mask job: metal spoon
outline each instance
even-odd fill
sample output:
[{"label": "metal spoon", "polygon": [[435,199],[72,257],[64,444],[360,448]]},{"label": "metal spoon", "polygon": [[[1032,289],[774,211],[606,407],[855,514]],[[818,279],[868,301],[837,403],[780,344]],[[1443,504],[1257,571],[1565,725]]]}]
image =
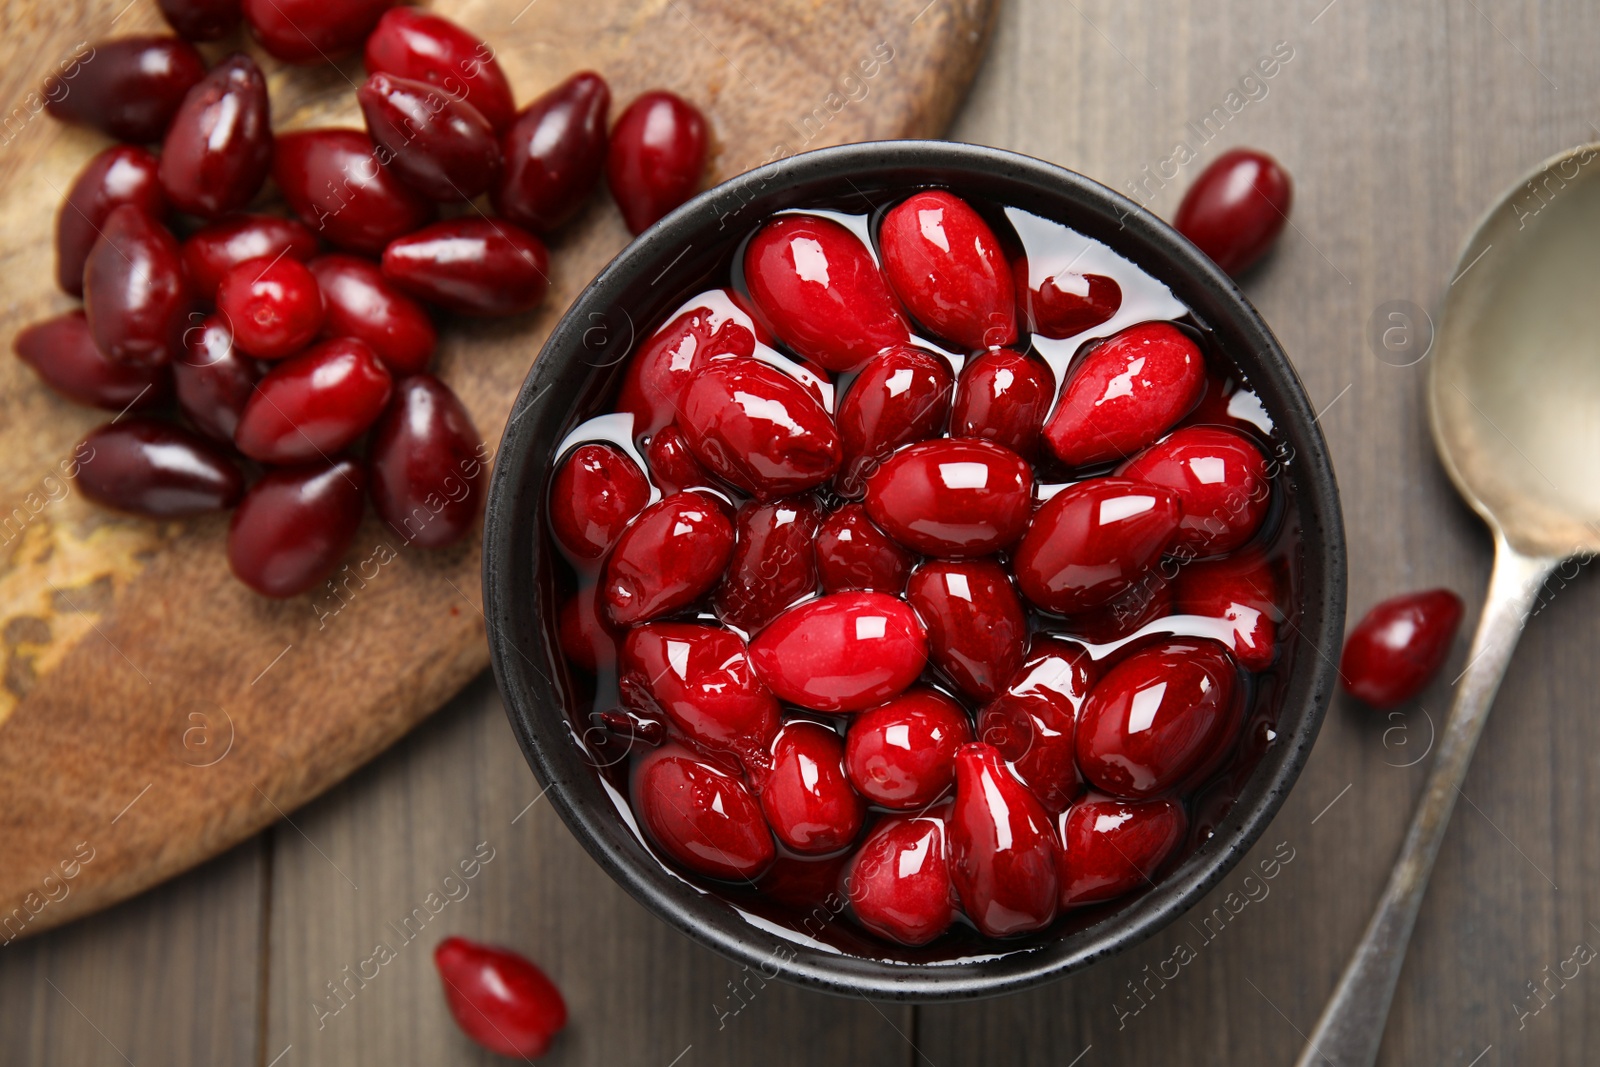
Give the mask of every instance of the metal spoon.
[{"label": "metal spoon", "polygon": [[1375,1063],[1395,986],[1422,897],[1470,759],[1523,626],[1546,579],[1561,561],[1600,550],[1600,145],[1590,145],[1553,157],[1517,184],[1487,213],[1461,253],[1445,302],[1429,382],[1429,407],[1436,449],[1459,492],[1492,529],[1495,561],[1487,599],[1419,807],[1377,909],[1296,1066],[1370,1067]]}]

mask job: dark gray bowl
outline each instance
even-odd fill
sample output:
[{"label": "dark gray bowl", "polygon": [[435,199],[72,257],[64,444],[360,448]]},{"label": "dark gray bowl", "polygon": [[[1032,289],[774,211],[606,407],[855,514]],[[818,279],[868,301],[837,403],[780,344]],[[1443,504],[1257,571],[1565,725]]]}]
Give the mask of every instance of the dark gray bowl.
[{"label": "dark gray bowl", "polygon": [[[829,992],[895,999],[935,1000],[999,994],[1061,976],[1140,942],[1184,913],[1240,860],[1277,812],[1309,753],[1331,694],[1345,604],[1345,545],[1335,477],[1304,389],[1273,335],[1231,280],[1172,228],[1122,196],[1076,173],[1018,154],[957,143],[904,141],[857,144],[802,154],[735,178],[685,204],[634,241],[588,286],[558,324],[526,379],[504,433],[492,480],[485,525],[484,593],[493,666],[513,730],[552,803],[592,856],[641,903],[678,929],[729,958]],[[1105,242],[1168,285],[1247,378],[1275,422],[1288,459],[1278,480],[1300,540],[1291,626],[1280,627],[1288,670],[1279,683],[1277,734],[1212,836],[1143,895],[1090,921],[983,960],[912,964],[829,950],[781,936],[662,867],[621,818],[596,768],[615,757],[585,741],[585,708],[573,713],[573,683],[554,640],[556,556],[541,537],[554,449],[572,426],[597,411],[639,335],[684,299],[765,216],[783,208],[831,204],[862,212],[897,189],[940,184],[1054,219]]]}]

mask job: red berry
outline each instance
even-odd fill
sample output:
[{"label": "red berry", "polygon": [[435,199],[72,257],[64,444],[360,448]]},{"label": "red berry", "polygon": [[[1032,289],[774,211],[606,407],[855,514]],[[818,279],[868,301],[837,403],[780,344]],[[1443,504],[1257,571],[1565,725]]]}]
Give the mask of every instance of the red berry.
[{"label": "red berry", "polygon": [[650,436],[677,419],[690,381],[715,357],[730,355],[748,357],[754,353],[755,337],[749,328],[730,318],[722,317],[708,305],[690,308],[657,330],[641,347],[629,363],[616,402],[616,410],[634,415],[633,433],[636,438]]},{"label": "red berry", "polygon": [[645,456],[651,478],[664,495],[695,487],[714,488],[716,483],[712,475],[704,469],[689,448],[687,440],[677,425],[668,425],[654,432],[646,448]]},{"label": "red berry", "polygon": [[169,422],[135,416],[93,430],[79,445],[77,483],[87,497],[105,506],[156,518],[184,517],[228,508],[238,502],[244,490],[244,479],[235,464],[215,445]]},{"label": "red berry", "polygon": [[1169,797],[1133,802],[1090,793],[1060,816],[1059,827],[1063,847],[1060,853],[1061,908],[1066,908],[1111,900],[1153,883],[1156,872],[1185,836],[1188,822],[1182,803]]},{"label": "red berry", "polygon": [[1339,669],[1344,690],[1377,708],[1386,708],[1408,701],[1427,686],[1446,659],[1463,613],[1463,603],[1457,595],[1443,588],[1398,596],[1377,604],[1361,619],[1346,641]]},{"label": "red berry", "polygon": [[1240,148],[1223,153],[1196,178],[1179,207],[1174,226],[1228,274],[1237,276],[1259,260],[1276,241],[1287,223],[1292,204],[1292,184],[1287,172],[1271,157],[1256,150]]},{"label": "red berry", "polygon": [[369,132],[386,165],[400,179],[429,198],[441,202],[469,200],[492,188],[501,167],[499,139],[489,121],[468,102],[450,97],[443,90],[428,83],[375,72],[356,92]]},{"label": "red berry", "polygon": [[364,65],[369,74],[380,72],[437,85],[453,97],[464,98],[500,132],[512,123],[514,108],[512,90],[489,45],[456,24],[436,14],[413,7],[398,6],[385,11],[365,43]]},{"label": "red berry", "polygon": [[825,593],[859,590],[899,595],[904,589],[915,558],[874,524],[861,504],[845,504],[826,518],[819,529],[815,544],[818,571]]},{"label": "red berry", "polygon": [[854,379],[839,406],[836,418],[843,455],[838,481],[838,492],[857,499],[865,493],[864,479],[885,462],[901,446],[941,435],[949,415],[954,376],[946,359],[910,346],[897,346],[874,356]]},{"label": "red berry", "polygon": [[381,15],[394,4],[393,0],[274,0],[242,0],[243,15],[253,35],[266,51],[278,59],[299,64],[330,62],[357,48],[373,30]]},{"label": "red berry", "polygon": [[292,210],[314,232],[337,247],[372,255],[380,254],[390,242],[419,229],[433,219],[436,206],[382,164],[382,156],[365,132],[352,129],[326,128],[285,133],[278,137],[272,167],[274,179]]},{"label": "red berry", "polygon": [[797,718],[785,724],[771,743],[771,772],[765,776],[760,795],[761,807],[777,839],[788,848],[803,854],[833,852],[850,844],[858,834],[866,813],[866,802],[853,790],[843,768],[843,745],[837,733],[821,724]]},{"label": "red berry", "polygon": [[674,612],[689,606],[708,593],[726,567],[734,546],[734,529],[719,505],[701,493],[683,492],[667,497],[645,509],[621,535],[605,565],[601,594],[609,621],[616,626],[628,626]]},{"label": "red berry", "polygon": [[1014,555],[1013,567],[1021,593],[1042,610],[1069,615],[1102,606],[1129,590],[1171,541],[1181,519],[1180,499],[1172,491],[1146,483],[1117,478],[1096,478],[1072,484],[1051,497],[1034,516]]},{"label": "red berry", "polygon": [[707,129],[705,119],[698,109],[673,93],[657,90],[640,95],[621,113],[611,131],[606,167],[609,188],[630,230],[636,235],[694,195],[699,186],[707,157]]},{"label": "red berry", "polygon": [[281,598],[305,592],[329,576],[353,540],[362,515],[365,480],[361,464],[352,458],[342,458],[334,461],[271,471],[250,487],[234,513],[228,533],[228,557],[231,570],[240,581],[262,595]]},{"label": "red berry", "polygon": [[803,385],[779,370],[754,359],[737,357],[712,361],[693,378],[684,393],[678,422],[692,451],[705,467],[731,484],[764,500],[794,494],[820,485],[834,474],[842,458],[839,436],[825,409]]},{"label": "red berry", "polygon": [[1000,349],[984,353],[966,362],[958,381],[951,413],[950,431],[953,437],[979,438],[991,441],[1030,460],[1036,457],[1043,424],[1055,394],[1054,375],[1042,359],[1009,349]]},{"label": "red berry", "polygon": [[1064,385],[1060,401],[1045,427],[1045,437],[1054,455],[1071,468],[1123,458],[1156,441],[1197,403],[1203,386],[1204,364],[1200,351],[1184,332],[1163,321],[1134,325],[1088,351],[1078,362]]},{"label": "red berry", "polygon": [[133,204],[153,219],[160,220],[166,213],[166,200],[157,176],[158,164],[156,158],[143,148],[129,145],[116,145],[101,151],[86,164],[69,188],[57,215],[56,233],[57,283],[63,291],[74,296],[82,296],[85,262],[107,218],[114,209],[124,204]]},{"label": "red berry", "polygon": [[1134,652],[1111,668],[1092,690],[1079,719],[1076,743],[1079,769],[1094,786],[1115,796],[1142,799],[1175,789],[1206,768],[1237,735],[1241,719],[1238,672],[1231,654],[1214,640],[1174,639]]},{"label": "red berry", "polygon": [[1179,613],[1227,620],[1233,627],[1232,640],[1226,641],[1242,665],[1251,671],[1262,671],[1270,666],[1274,658],[1277,623],[1283,616],[1279,604],[1278,583],[1270,565],[1259,551],[1248,551],[1234,556],[1190,563],[1178,570],[1176,582],[1176,606]]},{"label": "red berry", "polygon": [[1074,636],[1091,644],[1108,644],[1132,635],[1150,623],[1174,613],[1174,594],[1169,580],[1157,566],[1143,572],[1129,588],[1101,606],[1073,615],[1063,627]]},{"label": "red berry", "polygon": [[747,245],[743,262],[745,281],[752,299],[765,323],[789,349],[831,371],[853,371],[886,347],[908,344],[909,332],[884,279],[866,246],[842,224],[820,216],[785,214],[767,223]]},{"label": "red berry", "polygon": [[307,263],[320,288],[325,309],[323,335],[353,337],[366,342],[396,377],[425,371],[437,345],[437,331],[425,308],[392,286],[375,263],[356,257],[336,254],[319,257]]},{"label": "red berry", "polygon": [[550,499],[550,524],[557,541],[566,551],[581,559],[599,559],[614,544],[629,522],[649,504],[650,488],[638,465],[619,449],[606,444],[588,443],[575,448],[563,461],[552,484]]},{"label": "red berry", "polygon": [[1004,447],[974,438],[928,440],[899,450],[867,479],[865,507],[872,519],[900,544],[926,555],[961,558],[986,555],[1014,544],[1027,528],[1031,512],[1032,470],[1026,461]]},{"label": "red berry", "polygon": [[610,90],[601,75],[586,70],[568,78],[522,110],[499,142],[505,165],[491,193],[496,212],[535,232],[551,232],[571,219],[599,184],[606,159]]},{"label": "red berry", "polygon": [[956,896],[950,873],[946,835],[949,804],[926,814],[890,817],[877,826],[855,854],[844,881],[854,916],[865,928],[908,947],[926,944],[944,933],[956,917]]},{"label": "red berry", "polygon": [[207,75],[204,60],[191,44],[173,37],[139,35],[95,42],[92,55],[81,63],[71,81],[62,83],[66,91],[57,94],[48,83],[43,92],[46,110],[58,120],[89,125],[118,140],[143,143],[160,140],[192,87]]},{"label": "red berry", "polygon": [[1080,274],[1067,269],[1045,278],[1036,286],[1030,286],[1028,261],[1019,258],[1013,265],[1014,280],[1027,327],[1033,332],[1049,338],[1062,339],[1077,336],[1113,318],[1122,304],[1122,291],[1115,279],[1101,274]]},{"label": "red berry", "polygon": [[845,768],[853,786],[872,803],[899,810],[924,809],[945,794],[954,783],[954,756],[959,746],[972,740],[972,730],[967,715],[957,702],[934,688],[918,686],[888,702],[855,715],[850,720],[846,737]]},{"label": "red berry", "polygon": [[286,464],[325,459],[352,443],[373,424],[388,403],[393,390],[392,378],[369,347],[356,339],[344,338],[319,343],[295,358],[279,363],[263,377],[240,415],[234,441],[241,452],[264,463]]},{"label": "red berry", "polygon": [[670,857],[696,873],[729,880],[752,880],[772,863],[776,850],[762,812],[741,779],[679,745],[666,744],[634,762],[631,778],[632,805],[649,835]]},{"label": "red berry", "polygon": [[528,311],[541,302],[549,286],[548,252],[540,239],[503,220],[474,217],[463,217],[437,223],[393,240],[382,253],[383,276],[404,292],[465,315],[502,316]]},{"label": "red berry", "polygon": [[165,367],[129,365],[108,359],[95,344],[82,311],[72,311],[31,325],[18,332],[12,344],[18,358],[33,368],[41,380],[60,394],[78,403],[117,412],[148,408],[163,401],[170,391],[170,377]]},{"label": "red berry", "polygon": [[968,352],[1012,344],[1017,338],[1012,272],[990,227],[966,202],[947,192],[935,190],[917,193],[890,210],[882,220],[879,236],[884,271],[891,285],[915,319],[937,336]]},{"label": "red berry", "polygon": [[592,675],[615,670],[618,662],[618,638],[606,625],[601,616],[598,599],[598,586],[592,583],[581,586],[577,593],[563,602],[558,618],[558,641],[564,655],[575,664]]},{"label": "red berry", "polygon": [[1267,512],[1271,491],[1266,462],[1259,449],[1244,436],[1229,430],[1206,427],[1181,428],[1122,465],[1117,475],[1169,488],[1180,497],[1183,514],[1173,545],[1199,555],[1222,555],[1237,550],[1255,534]]},{"label": "red berry", "polygon": [[750,645],[749,655],[757,673],[780,699],[822,712],[852,712],[883,703],[907,689],[920,675],[928,657],[925,630],[910,608],[897,598],[878,593],[854,592],[826,595],[788,609],[758,634]]},{"label": "red berry", "polygon": [[179,245],[167,229],[134,204],[124,204],[111,212],[89,254],[84,267],[84,310],[96,345],[112,360],[141,367],[167,364],[182,345],[183,314],[187,308],[188,295]]},{"label": "red berry", "polygon": [[558,989],[533,962],[509,950],[450,936],[438,944],[433,955],[450,1012],[461,1030],[477,1044],[499,1055],[529,1059],[544,1055],[556,1034],[567,1024],[567,1007]]},{"label": "red berry", "polygon": [[169,203],[181,210],[208,219],[246,206],[261,187],[272,164],[275,149],[266,83],[261,71],[248,56],[236,53],[217,65],[186,96],[166,132],[159,165],[159,177]]},{"label": "red berry", "polygon": [[963,695],[982,702],[1002,691],[1023,661],[1029,626],[1007,571],[991,559],[956,561],[928,561],[911,575],[906,597],[926,625],[932,661]]},{"label": "red berry", "polygon": [[695,745],[736,755],[749,767],[765,766],[770,744],[780,725],[778,703],[766,686],[757,678],[747,658],[745,642],[731,630],[695,624],[659,622],[634,627],[622,642],[619,687],[625,707],[641,714],[664,718]]},{"label": "red berry", "polygon": [[274,216],[244,214],[225,217],[201,227],[182,243],[183,258],[191,286],[197,295],[214,301],[223,276],[233,267],[248,260],[285,258],[305,262],[317,253],[317,240],[299,221]]},{"label": "red berry", "polygon": [[227,325],[221,317],[214,315],[186,331],[186,349],[171,366],[180,408],[201,433],[232,446],[240,416],[264,373],[263,367],[235,346]]},{"label": "red berry", "polygon": [[740,507],[736,517],[736,545],[727,571],[713,594],[713,606],[718,618],[728,625],[751,634],[759,630],[792,603],[815,592],[818,582],[813,544],[820,519],[818,508],[812,500],[803,497],[784,499],[769,503],[749,502]]},{"label": "red berry", "polygon": [[181,37],[191,41],[214,41],[227,36],[237,27],[242,17],[241,0],[158,0],[158,5],[164,18]]},{"label": "red berry", "polygon": [[967,915],[987,937],[1010,937],[1044,928],[1055,919],[1058,901],[1058,843],[1048,814],[1028,790],[1009,772],[999,752],[988,744],[972,743],[961,746],[956,755],[956,796],[947,828],[952,879]]},{"label": "red berry", "polygon": [[246,260],[225,273],[216,292],[217,310],[231,328],[236,346],[259,359],[279,360],[299,352],[316,336],[322,325],[324,314],[322,299],[316,278],[304,264],[287,256]]},{"label": "red berry", "polygon": [[1034,642],[1022,667],[1015,673],[1004,691],[980,711],[977,721],[978,739],[996,748],[1014,773],[1048,812],[1062,812],[1082,790],[1082,780],[1075,762],[1075,720],[1088,695],[1097,671],[1086,649],[1074,642],[1042,636]]},{"label": "red berry", "polygon": [[430,549],[459,542],[472,528],[481,509],[486,488],[486,449],[465,407],[448,386],[430,374],[418,374],[397,382],[388,408],[374,425],[368,449],[369,485],[374,508],[378,516],[410,544]]}]

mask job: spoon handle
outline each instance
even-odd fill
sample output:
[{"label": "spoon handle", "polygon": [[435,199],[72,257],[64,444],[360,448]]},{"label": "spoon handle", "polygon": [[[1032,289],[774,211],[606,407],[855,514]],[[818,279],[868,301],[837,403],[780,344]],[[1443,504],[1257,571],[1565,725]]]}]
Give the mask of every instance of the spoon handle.
[{"label": "spoon handle", "polygon": [[1458,794],[1488,712],[1541,584],[1560,560],[1523,556],[1497,535],[1495,562],[1485,606],[1473,641],[1470,660],[1460,679],[1452,711],[1444,728],[1424,792],[1379,905],[1295,1067],[1372,1067],[1377,1057],[1390,1004],[1423,895]]}]

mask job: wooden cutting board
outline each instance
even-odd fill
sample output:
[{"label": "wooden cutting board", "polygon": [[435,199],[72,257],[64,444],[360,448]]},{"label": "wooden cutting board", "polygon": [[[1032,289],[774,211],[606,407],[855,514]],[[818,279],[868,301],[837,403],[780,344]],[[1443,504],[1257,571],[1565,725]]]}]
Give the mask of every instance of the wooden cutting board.
[{"label": "wooden cutting board", "polygon": [[[132,895],[223,850],[302,805],[389,745],[487,666],[477,541],[438,553],[406,549],[369,514],[334,585],[289,601],[264,601],[230,578],[224,555],[225,516],[162,524],[113,515],[87,503],[64,474],[80,436],[109,416],[60,400],[9,354],[0,360],[0,942],[32,934]],[[473,0],[436,6],[491,42],[522,104],[578,68],[600,70],[622,104],[649,87],[669,87],[704,108],[714,133],[708,184],[786,154],[848,141],[939,135],[965,90],[986,44],[996,0]],[[33,90],[86,39],[164,30],[153,0],[15,1],[0,18],[0,146],[0,337],[7,351],[20,327],[73,306],[53,285],[53,224],[61,193],[105,139],[39,115]],[[497,322],[450,321],[443,329],[437,371],[460,393],[488,442],[495,443],[517,389],[560,312],[629,238],[614,207],[599,196],[584,216],[552,241],[552,288],[541,310]],[[286,69],[250,48],[269,75],[276,128],[361,124],[352,94],[361,68]],[[240,45],[205,46],[212,60]]]}]

